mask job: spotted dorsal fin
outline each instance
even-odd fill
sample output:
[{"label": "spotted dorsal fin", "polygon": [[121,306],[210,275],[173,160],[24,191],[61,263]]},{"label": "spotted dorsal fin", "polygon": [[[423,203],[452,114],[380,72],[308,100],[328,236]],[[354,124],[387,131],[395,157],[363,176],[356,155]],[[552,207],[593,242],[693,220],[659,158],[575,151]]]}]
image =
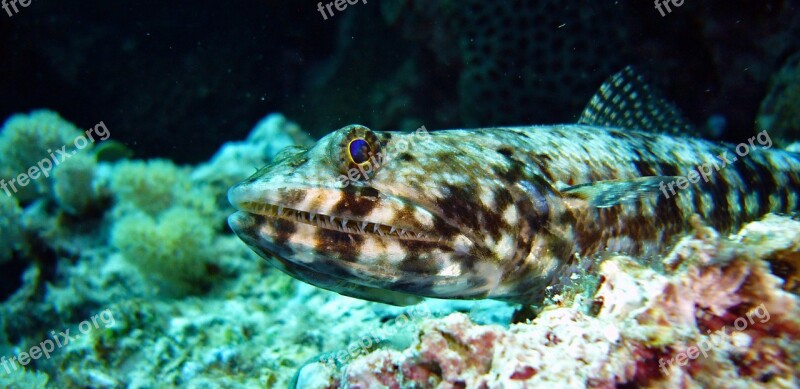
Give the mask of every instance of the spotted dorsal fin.
[{"label": "spotted dorsal fin", "polygon": [[687,134],[692,132],[692,127],[675,106],[658,95],[630,65],[621,71],[609,77],[591,99],[582,113],[578,123],[590,125],[628,129],[635,129],[651,132],[679,134]]}]

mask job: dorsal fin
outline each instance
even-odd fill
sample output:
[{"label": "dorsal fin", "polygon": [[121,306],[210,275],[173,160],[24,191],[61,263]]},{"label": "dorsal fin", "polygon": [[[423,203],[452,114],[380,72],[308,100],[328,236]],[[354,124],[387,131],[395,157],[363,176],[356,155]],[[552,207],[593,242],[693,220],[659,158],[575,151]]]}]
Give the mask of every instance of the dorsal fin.
[{"label": "dorsal fin", "polygon": [[675,106],[658,95],[630,65],[608,78],[591,99],[582,113],[578,123],[590,125],[628,129],[637,129],[642,131],[679,134],[692,133],[692,126],[681,115],[679,111]]}]

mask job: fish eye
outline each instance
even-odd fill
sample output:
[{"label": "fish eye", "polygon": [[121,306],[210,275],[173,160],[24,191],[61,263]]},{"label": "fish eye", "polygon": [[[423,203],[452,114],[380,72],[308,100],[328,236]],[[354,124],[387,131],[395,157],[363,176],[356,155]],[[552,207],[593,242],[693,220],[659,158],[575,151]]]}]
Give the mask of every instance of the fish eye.
[{"label": "fish eye", "polygon": [[361,138],[356,138],[350,142],[349,147],[349,156],[351,160],[357,164],[361,164],[367,162],[370,157],[371,148],[368,142]]},{"label": "fish eye", "polygon": [[359,181],[364,181],[368,180],[376,173],[383,161],[381,152],[382,148],[381,143],[377,135],[368,128],[360,125],[351,125],[342,129],[340,142],[335,143],[338,147],[338,151],[335,151],[338,155],[341,173],[352,180]]}]

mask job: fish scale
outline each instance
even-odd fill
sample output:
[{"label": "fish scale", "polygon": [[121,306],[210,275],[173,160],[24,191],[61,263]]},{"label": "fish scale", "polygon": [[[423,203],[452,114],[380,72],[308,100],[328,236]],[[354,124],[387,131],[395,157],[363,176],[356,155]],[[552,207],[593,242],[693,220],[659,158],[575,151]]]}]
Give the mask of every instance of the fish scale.
[{"label": "fish scale", "polygon": [[[734,145],[717,144],[703,140],[643,131],[666,126],[686,128],[674,108],[653,94],[629,68],[612,77],[590,103],[579,124],[451,130],[405,133],[374,131],[359,125],[347,126],[324,137],[312,148],[292,150],[229,191],[229,200],[239,211],[228,218],[233,231],[256,252],[292,277],[347,295],[395,304],[411,303],[418,296],[467,299],[492,298],[527,304],[540,303],[547,287],[559,285],[574,271],[609,251],[644,257],[663,254],[690,228],[689,219],[696,214],[725,234],[767,213],[789,213],[797,210],[800,166],[798,155],[755,143],[747,155],[736,155]],[[679,177],[688,177],[699,166],[718,166],[708,177],[682,190],[674,186]],[[292,210],[302,217],[288,217],[275,209]],[[347,228],[329,222],[347,220]],[[616,111],[613,102],[624,102]]]}]

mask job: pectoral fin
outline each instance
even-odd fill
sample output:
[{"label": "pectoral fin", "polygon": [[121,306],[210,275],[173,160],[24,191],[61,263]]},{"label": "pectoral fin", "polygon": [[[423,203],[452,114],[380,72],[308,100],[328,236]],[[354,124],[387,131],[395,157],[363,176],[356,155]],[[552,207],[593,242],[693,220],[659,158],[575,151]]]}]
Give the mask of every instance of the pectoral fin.
[{"label": "pectoral fin", "polygon": [[589,206],[600,208],[607,208],[625,202],[631,201],[648,196],[658,195],[661,191],[663,186],[677,178],[672,176],[650,176],[625,180],[612,180],[592,182],[569,187],[561,191],[562,196],[586,200]]}]

